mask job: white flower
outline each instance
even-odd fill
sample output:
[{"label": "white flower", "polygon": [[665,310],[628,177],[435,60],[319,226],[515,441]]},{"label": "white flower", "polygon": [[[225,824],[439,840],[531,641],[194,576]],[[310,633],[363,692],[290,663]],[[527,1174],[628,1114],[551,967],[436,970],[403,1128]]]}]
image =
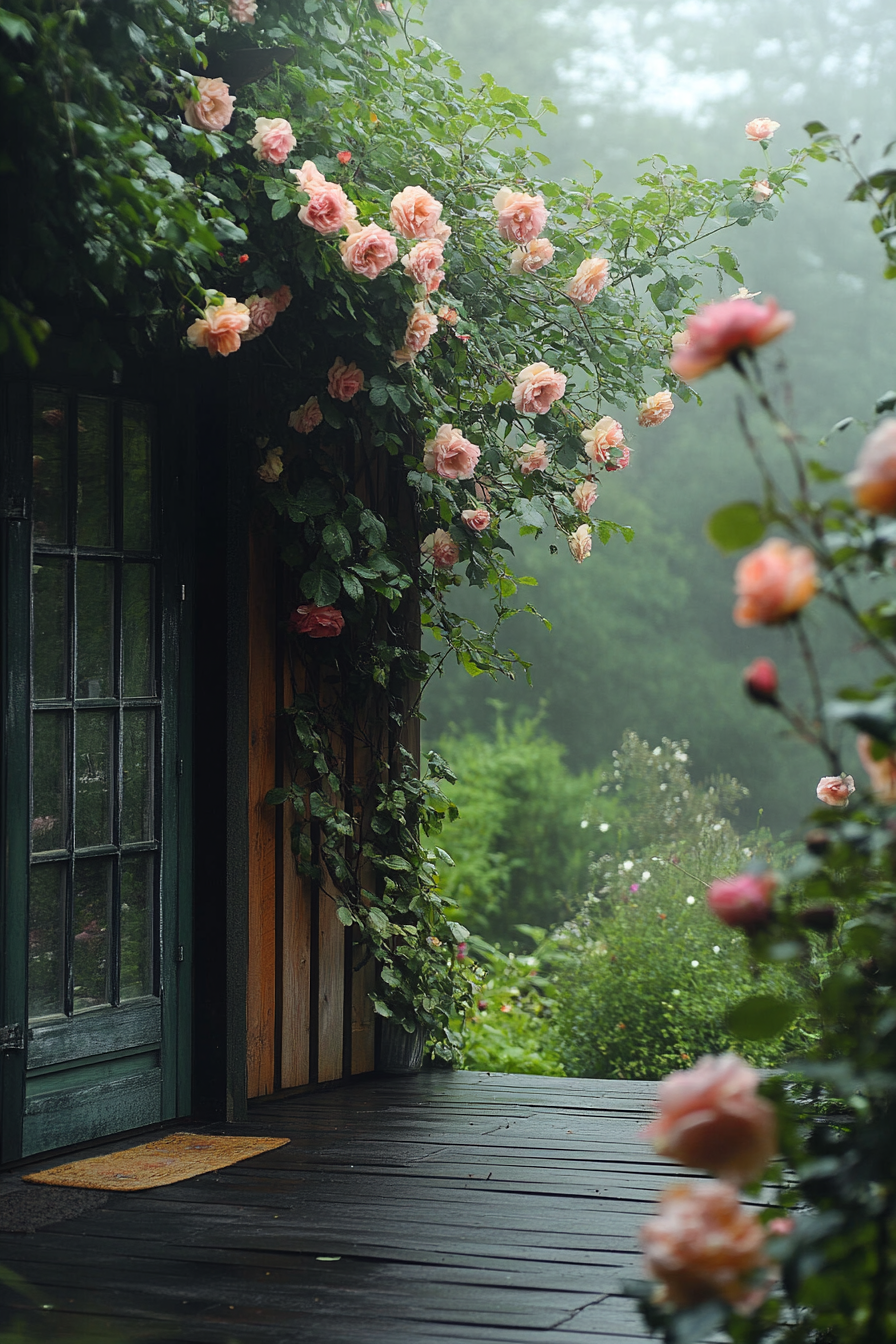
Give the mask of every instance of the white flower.
[{"label": "white flower", "polygon": [[624,860],[622,866],[623,870],[627,872],[631,871],[633,869],[634,865],[633,861],[629,860]]},{"label": "white flower", "polygon": [[694,968],[698,968],[700,964],[698,960],[692,960],[690,965]]},{"label": "white flower", "polygon": [[598,829],[602,833],[606,833],[610,828],[609,823],[604,822],[599,825]]},{"label": "white flower", "polygon": [[695,904],[695,898],[692,896],[688,896],[686,899],[686,903],[689,905]]},{"label": "white flower", "polygon": [[714,945],[712,949],[714,953],[718,954],[721,950],[720,946],[718,945]]},{"label": "white flower", "polygon": [[587,819],[582,819],[580,825],[583,830],[588,827],[589,823]]},{"label": "white flower", "polygon": [[641,876],[641,880],[646,881],[650,879],[651,875],[650,870],[643,870]]},{"label": "white flower", "polygon": [[675,989],[671,992],[673,996],[680,996],[681,991],[679,989]]}]

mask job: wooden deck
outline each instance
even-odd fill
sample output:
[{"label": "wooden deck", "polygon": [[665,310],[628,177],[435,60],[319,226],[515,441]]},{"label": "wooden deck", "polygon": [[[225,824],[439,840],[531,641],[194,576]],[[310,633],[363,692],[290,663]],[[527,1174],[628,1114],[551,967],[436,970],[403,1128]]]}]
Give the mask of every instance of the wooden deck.
[{"label": "wooden deck", "polygon": [[[655,1156],[637,1133],[650,1115],[655,1084],[432,1071],[410,1079],[365,1079],[345,1088],[259,1103],[240,1132],[288,1136],[291,1144],[228,1169],[154,1191],[114,1195],[27,1234],[0,1232],[0,1263],[40,1288],[39,1299],[24,1310],[0,1284],[5,1306],[0,1328],[31,1323],[27,1340],[199,1344],[462,1344],[620,1344],[647,1337],[634,1306],[621,1295],[621,1280],[638,1276],[636,1229],[675,1169]],[[19,1169],[0,1178],[0,1226],[5,1201],[48,1188],[22,1185]]]}]

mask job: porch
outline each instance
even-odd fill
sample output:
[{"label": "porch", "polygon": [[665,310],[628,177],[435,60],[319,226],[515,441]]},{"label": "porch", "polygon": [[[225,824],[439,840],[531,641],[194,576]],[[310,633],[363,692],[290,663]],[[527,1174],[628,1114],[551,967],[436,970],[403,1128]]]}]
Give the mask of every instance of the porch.
[{"label": "porch", "polygon": [[[32,1305],[14,1307],[7,1287],[0,1330],[29,1321],[27,1340],[195,1344],[428,1344],[437,1341],[519,1344],[550,1338],[560,1344],[618,1344],[647,1337],[634,1305],[620,1294],[623,1279],[637,1277],[637,1228],[673,1170],[638,1136],[652,1109],[655,1084],[429,1070],[413,1078],[364,1078],[347,1087],[296,1094],[253,1104],[248,1121],[226,1131],[289,1137],[290,1144],[236,1166],[175,1185],[141,1193],[109,1195],[22,1185],[19,1168],[0,1177],[0,1229],[0,1248],[0,1263],[42,1290]],[[98,1144],[78,1156],[104,1151]]]}]

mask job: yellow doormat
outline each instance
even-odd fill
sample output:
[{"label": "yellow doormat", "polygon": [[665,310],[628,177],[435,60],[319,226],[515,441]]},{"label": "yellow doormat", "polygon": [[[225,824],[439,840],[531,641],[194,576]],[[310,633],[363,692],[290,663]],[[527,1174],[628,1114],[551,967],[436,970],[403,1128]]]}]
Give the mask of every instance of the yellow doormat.
[{"label": "yellow doormat", "polygon": [[175,1183],[243,1161],[260,1153],[286,1145],[290,1139],[231,1136],[215,1136],[187,1133],[175,1133],[165,1138],[123,1151],[66,1164],[24,1176],[23,1180],[34,1183],[102,1190],[142,1190]]}]

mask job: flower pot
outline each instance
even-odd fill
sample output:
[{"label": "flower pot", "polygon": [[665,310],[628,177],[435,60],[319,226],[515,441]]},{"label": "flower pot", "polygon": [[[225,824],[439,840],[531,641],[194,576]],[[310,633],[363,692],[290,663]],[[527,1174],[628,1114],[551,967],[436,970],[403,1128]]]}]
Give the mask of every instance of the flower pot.
[{"label": "flower pot", "polygon": [[422,1069],[425,1040],[425,1028],[420,1024],[413,1033],[408,1033],[400,1024],[388,1019],[380,1019],[378,1023],[377,1059],[376,1068],[379,1073],[391,1075],[410,1075],[418,1073]]}]

